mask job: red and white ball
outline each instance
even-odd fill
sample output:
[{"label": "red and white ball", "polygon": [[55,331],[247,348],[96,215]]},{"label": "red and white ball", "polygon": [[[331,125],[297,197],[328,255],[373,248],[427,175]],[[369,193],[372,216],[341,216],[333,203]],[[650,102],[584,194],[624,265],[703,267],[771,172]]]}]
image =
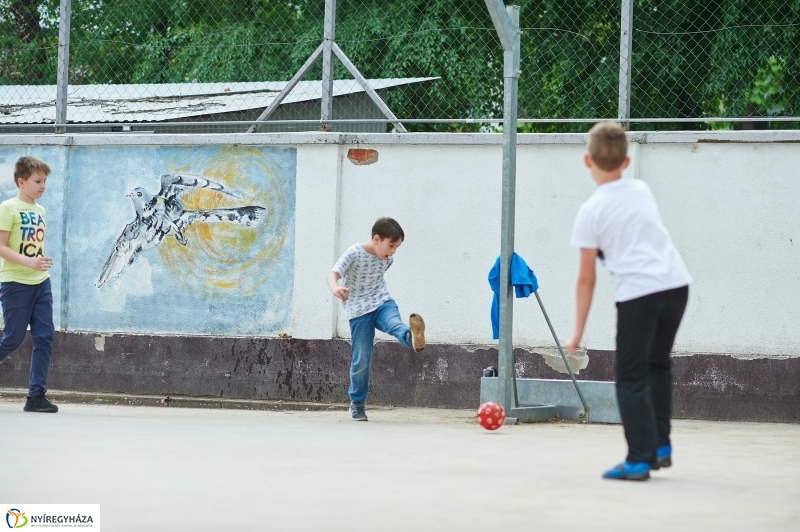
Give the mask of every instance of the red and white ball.
[{"label": "red and white ball", "polygon": [[480,425],[487,430],[495,430],[503,426],[506,416],[504,409],[501,405],[495,402],[486,402],[480,406],[477,412],[477,417]]}]

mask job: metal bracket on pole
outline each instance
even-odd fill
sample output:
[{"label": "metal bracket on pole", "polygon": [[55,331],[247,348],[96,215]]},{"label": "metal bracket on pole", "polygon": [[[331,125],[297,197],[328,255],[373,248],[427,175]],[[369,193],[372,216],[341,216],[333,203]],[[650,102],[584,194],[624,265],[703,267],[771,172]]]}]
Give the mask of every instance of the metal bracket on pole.
[{"label": "metal bracket on pole", "polygon": [[630,114],[631,72],[632,50],[633,0],[621,0],[621,9],[620,59],[619,78],[619,88],[618,119],[627,129]]},{"label": "metal bracket on pole", "polygon": [[353,76],[385,116],[392,121],[398,131],[404,133],[407,131],[397,118],[373,88],[372,88],[364,77],[342,51],[335,42],[332,45],[333,51],[336,56]]},{"label": "metal bracket on pole", "polygon": [[[392,112],[386,104],[335,42],[336,0],[325,0],[324,40],[286,86],[257,119],[257,122],[265,121],[280,105],[285,98],[321,56],[323,59],[321,89],[321,131],[330,131],[330,125],[328,121],[333,120],[333,91],[334,71],[333,56],[335,55],[344,65],[380,110],[395,126],[397,131],[405,133],[406,129]],[[260,128],[260,123],[254,123],[248,128],[247,133],[254,133]]]},{"label": "metal bracket on pole", "polygon": [[[56,108],[56,124],[66,124],[67,118],[68,81],[69,71],[69,50],[71,7],[71,0],[60,0],[60,7],[59,29],[58,52],[57,79]],[[55,127],[55,134],[65,133],[66,127]]]},{"label": "metal bracket on pole", "polygon": [[[267,119],[280,105],[285,98],[303,77],[323,53],[324,47],[324,43],[318,46],[318,47],[300,68],[295,75],[287,84],[284,88],[257,119],[259,122]],[[257,123],[253,123],[246,132],[251,133],[256,132],[261,125]]]}]

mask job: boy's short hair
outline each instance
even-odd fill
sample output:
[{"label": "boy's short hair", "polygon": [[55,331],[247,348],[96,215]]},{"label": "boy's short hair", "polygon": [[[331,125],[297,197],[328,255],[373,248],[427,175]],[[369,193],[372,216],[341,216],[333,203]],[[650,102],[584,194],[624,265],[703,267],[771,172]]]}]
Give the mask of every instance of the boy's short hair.
[{"label": "boy's short hair", "polygon": [[23,156],[16,161],[14,169],[14,182],[17,187],[18,185],[18,180],[20,179],[27,180],[36,171],[42,172],[46,176],[50,174],[51,172],[49,165],[39,158],[32,156]]},{"label": "boy's short hair", "polygon": [[389,238],[391,242],[395,242],[398,240],[404,240],[404,232],[398,222],[392,218],[386,217],[382,217],[376,221],[372,228],[372,236],[378,235],[382,239]]},{"label": "boy's short hair", "polygon": [[619,123],[611,121],[602,121],[590,128],[587,149],[589,155],[596,165],[601,169],[607,171],[617,170],[623,163],[627,155],[627,141],[624,128]]}]

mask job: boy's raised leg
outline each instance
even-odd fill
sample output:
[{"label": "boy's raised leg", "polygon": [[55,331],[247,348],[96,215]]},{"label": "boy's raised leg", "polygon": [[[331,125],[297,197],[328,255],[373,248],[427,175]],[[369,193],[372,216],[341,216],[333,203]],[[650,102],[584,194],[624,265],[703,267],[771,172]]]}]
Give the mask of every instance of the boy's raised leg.
[{"label": "boy's raised leg", "polygon": [[413,313],[410,319],[411,325],[410,327],[403,322],[400,316],[398,308],[394,300],[388,300],[381,305],[377,310],[376,328],[381,331],[395,337],[401,344],[413,349],[418,352],[423,350],[425,346],[424,331],[424,323],[419,315]]}]

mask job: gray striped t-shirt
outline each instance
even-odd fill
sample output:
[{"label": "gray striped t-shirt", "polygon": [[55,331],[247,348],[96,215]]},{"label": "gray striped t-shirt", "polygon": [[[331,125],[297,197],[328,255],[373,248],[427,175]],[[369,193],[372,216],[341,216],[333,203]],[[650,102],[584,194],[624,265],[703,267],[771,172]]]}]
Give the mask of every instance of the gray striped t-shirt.
[{"label": "gray striped t-shirt", "polygon": [[382,304],[391,298],[387,288],[383,275],[393,262],[393,257],[382,259],[365,251],[361,244],[356,244],[347,249],[332,269],[342,278],[342,285],[350,289],[348,300],[342,302],[347,312],[348,319],[351,320],[364,315],[375,310]]}]

